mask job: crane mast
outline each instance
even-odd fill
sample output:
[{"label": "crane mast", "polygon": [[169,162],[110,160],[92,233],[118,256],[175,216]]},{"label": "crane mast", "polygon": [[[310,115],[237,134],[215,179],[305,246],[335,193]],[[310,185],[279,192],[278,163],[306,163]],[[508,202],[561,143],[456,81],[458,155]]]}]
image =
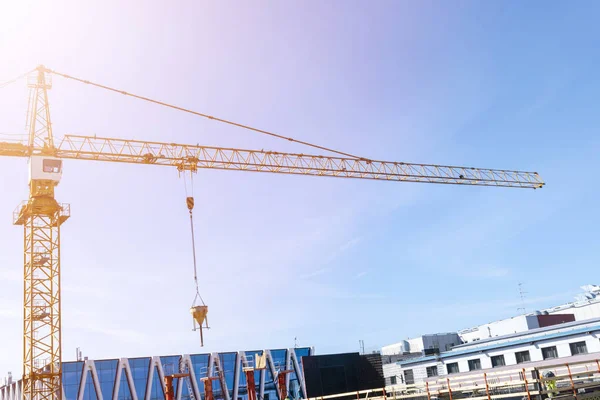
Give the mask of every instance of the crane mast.
[{"label": "crane mast", "polygon": [[[28,143],[0,142],[0,155],[29,158],[29,198],[14,211],[14,224],[23,226],[24,244],[23,359],[23,395],[26,400],[62,400],[60,268],[60,227],[70,216],[70,205],[58,203],[55,198],[55,188],[61,179],[63,159],[70,159],[170,166],[182,171],[195,172],[199,169],[213,169],[375,180],[537,189],[543,187],[544,183],[540,176],[535,172],[381,161],[358,157],[181,108],[73,77],[38,66],[36,75],[28,82],[30,89],[27,121]],[[50,73],[200,116],[321,149],[335,152],[338,156],[330,156],[167,143],[86,136],[66,135],[54,143],[47,91],[51,88]]]},{"label": "crane mast", "polygon": [[62,161],[52,157],[53,141],[47,91],[52,86],[41,66],[34,80],[29,83],[30,93],[28,113],[29,146],[33,151],[29,155],[30,174],[29,178],[30,198],[18,207],[14,215],[14,224],[23,226],[24,240],[23,361],[23,391],[26,399],[51,400],[61,399],[62,378],[61,361],[60,240],[60,227],[69,216],[69,207],[58,203],[54,196],[54,190],[59,181],[62,170]]}]

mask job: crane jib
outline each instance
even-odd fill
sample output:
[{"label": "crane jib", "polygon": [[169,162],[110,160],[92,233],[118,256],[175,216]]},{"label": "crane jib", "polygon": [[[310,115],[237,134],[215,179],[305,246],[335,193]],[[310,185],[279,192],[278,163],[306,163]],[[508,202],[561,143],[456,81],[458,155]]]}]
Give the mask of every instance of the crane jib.
[{"label": "crane jib", "polygon": [[[525,188],[542,188],[545,184],[539,175],[534,172],[503,170],[426,164],[378,161],[362,159],[303,154],[176,144],[66,135],[60,143],[58,149],[50,153],[59,158],[170,166],[186,170],[213,169],[289,174],[392,181]],[[0,155],[26,157],[42,151],[31,151],[28,146],[17,143],[0,142]]]}]

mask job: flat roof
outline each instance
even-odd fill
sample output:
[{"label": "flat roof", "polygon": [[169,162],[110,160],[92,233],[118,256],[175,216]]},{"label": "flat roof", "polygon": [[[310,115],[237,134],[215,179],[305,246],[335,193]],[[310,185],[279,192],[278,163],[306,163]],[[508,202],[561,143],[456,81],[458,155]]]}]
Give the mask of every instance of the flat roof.
[{"label": "flat roof", "polygon": [[[406,365],[428,361],[434,361],[440,359],[448,358],[487,351],[529,343],[538,341],[542,341],[575,335],[588,332],[600,331],[600,317],[592,319],[561,324],[543,328],[539,328],[515,334],[500,336],[470,343],[454,347],[459,349],[440,353],[439,355],[427,356],[397,362],[398,365]],[[504,342],[475,347],[474,344],[478,345],[482,343],[491,342],[499,340],[515,338],[526,336],[526,338],[511,340]],[[582,327],[554,333],[543,333],[555,330],[578,326],[579,325],[587,325]]]},{"label": "flat roof", "polygon": [[535,334],[540,333],[566,328],[573,327],[585,324],[592,324],[598,322],[600,322],[600,318],[594,318],[583,320],[563,323],[546,327],[530,329],[530,330],[515,333],[492,337],[478,340],[458,345],[452,348],[455,349],[467,347],[499,340],[509,339],[531,334]]}]

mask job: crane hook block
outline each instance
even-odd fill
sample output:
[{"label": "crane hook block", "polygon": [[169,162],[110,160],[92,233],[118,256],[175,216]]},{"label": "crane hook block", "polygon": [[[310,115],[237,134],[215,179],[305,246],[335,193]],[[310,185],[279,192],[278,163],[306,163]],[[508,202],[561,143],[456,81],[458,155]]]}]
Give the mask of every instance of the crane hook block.
[{"label": "crane hook block", "polygon": [[186,197],[186,201],[187,205],[189,211],[192,211],[194,207],[194,198],[192,197]]},{"label": "crane hook block", "polygon": [[201,346],[203,346],[203,329],[209,329],[207,318],[208,306],[204,305],[199,306],[192,306],[190,309],[190,313],[192,314],[194,321],[194,330],[200,330]]}]

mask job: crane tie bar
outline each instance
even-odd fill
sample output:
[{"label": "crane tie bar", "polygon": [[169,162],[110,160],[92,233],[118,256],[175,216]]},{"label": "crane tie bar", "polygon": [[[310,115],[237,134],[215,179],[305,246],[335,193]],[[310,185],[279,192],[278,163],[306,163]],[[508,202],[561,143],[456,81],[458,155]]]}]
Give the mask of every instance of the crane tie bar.
[{"label": "crane tie bar", "polygon": [[4,82],[0,83],[0,88],[4,88],[5,87],[12,83],[13,83],[26,76],[32,72],[36,70],[34,69],[30,71],[28,71],[14,78]]},{"label": "crane tie bar", "polygon": [[61,76],[65,78],[74,80],[79,82],[97,87],[149,102],[195,115],[212,120],[260,133],[311,147],[341,155],[352,158],[360,159],[364,159],[364,158],[344,152],[296,139],[246,125],[227,120],[181,107],[142,96],[134,94],[107,86],[72,76],[49,69],[45,68],[46,72]]}]

